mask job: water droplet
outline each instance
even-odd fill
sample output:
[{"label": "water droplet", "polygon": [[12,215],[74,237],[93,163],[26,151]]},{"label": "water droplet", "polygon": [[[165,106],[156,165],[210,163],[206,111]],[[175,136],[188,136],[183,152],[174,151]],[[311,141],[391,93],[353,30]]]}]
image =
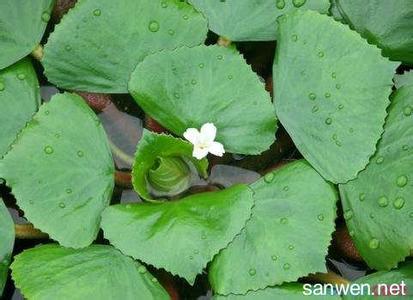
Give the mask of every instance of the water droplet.
[{"label": "water droplet", "polygon": [[199,250],[195,249],[197,250],[194,250],[194,254],[199,254]]},{"label": "water droplet", "polygon": [[150,280],[154,283],[157,283],[158,282],[157,278],[154,277]]},{"label": "water droplet", "polygon": [[373,213],[370,213],[369,216],[371,219],[374,219],[375,217]]},{"label": "water droplet", "polygon": [[79,157],[83,157],[84,156],[84,152],[80,150],[78,151],[77,152],[77,156]]},{"label": "water droplet", "polygon": [[383,163],[384,159],[384,157],[383,156],[379,156],[376,160],[376,164],[380,164]]},{"label": "water droplet", "polygon": [[324,54],[325,55],[323,51],[319,51],[321,52],[318,52],[318,57],[322,58],[323,56],[324,58]]},{"label": "water droplet", "polygon": [[66,207],[65,203],[61,202],[59,204],[60,209],[61,208],[65,208]]},{"label": "water droplet", "polygon": [[354,128],[349,128],[349,133],[353,133],[354,132]]},{"label": "water droplet", "polygon": [[402,148],[405,152],[406,151],[409,149],[409,146],[407,145],[403,145]]},{"label": "water droplet", "polygon": [[308,97],[309,97],[310,100],[315,100],[317,96],[316,95],[315,93],[309,93]]},{"label": "water droplet", "polygon": [[284,191],[288,191],[289,189],[289,187],[288,186],[284,186],[283,189]]},{"label": "water droplet", "polygon": [[201,239],[204,240],[207,238],[206,234],[205,233],[201,235]]},{"label": "water droplet", "polygon": [[0,91],[4,91],[5,87],[4,83],[0,82]]},{"label": "water droplet", "polygon": [[374,238],[372,238],[369,242],[369,248],[373,249],[377,249],[378,248],[380,243],[378,239]]},{"label": "water droplet", "polygon": [[160,26],[158,22],[154,20],[153,20],[149,22],[148,28],[151,32],[155,32],[159,31]]},{"label": "water droplet", "polygon": [[290,269],[290,267],[291,267],[289,263],[285,263],[283,266],[283,269],[286,270]]},{"label": "water droplet", "polygon": [[141,266],[138,267],[138,271],[141,275],[142,274],[146,273],[147,269],[146,271],[146,267],[141,265]]},{"label": "water droplet", "polygon": [[48,22],[50,19],[50,14],[48,12],[44,12],[41,17],[42,21],[44,22]]},{"label": "water droplet", "polygon": [[199,66],[199,68],[204,68],[204,63],[201,63],[197,66]]},{"label": "water droplet", "polygon": [[336,73],[334,72],[332,72],[331,77],[334,79],[336,79]]},{"label": "water droplet", "polygon": [[402,175],[398,177],[396,181],[397,186],[399,187],[403,187],[407,185],[408,180],[407,176],[403,175]]},{"label": "water droplet", "polygon": [[223,58],[223,55],[217,55],[217,59],[220,60],[224,59]]},{"label": "water droplet", "polygon": [[279,258],[275,255],[272,255],[271,258],[274,262],[275,261]]},{"label": "water droplet", "polygon": [[333,140],[337,140],[338,137],[337,134],[333,134],[332,137]]},{"label": "water droplet", "polygon": [[26,77],[26,75],[21,73],[17,75],[17,78],[20,80],[24,80]]},{"label": "water droplet", "polygon": [[315,104],[312,108],[312,113],[314,113],[318,111],[319,109],[320,108],[316,105]]},{"label": "water droplet", "polygon": [[323,214],[319,214],[317,217],[317,218],[319,221],[323,221],[324,219],[324,215]]},{"label": "water droplet", "polygon": [[406,106],[405,108],[404,106],[403,113],[405,116],[410,116],[413,112],[413,110],[411,106]]},{"label": "water droplet", "polygon": [[344,106],[343,104],[339,104],[338,107],[339,110],[341,110],[345,107]]},{"label": "water droplet", "polygon": [[299,7],[303,6],[305,4],[306,0],[294,0],[292,1],[294,6],[298,8]]},{"label": "water droplet", "polygon": [[73,48],[69,45],[66,45],[65,48],[66,51],[71,51],[72,49]]},{"label": "water droplet", "polygon": [[194,85],[198,84],[197,83],[197,82],[194,78],[192,81],[191,79],[191,84]]},{"label": "water droplet", "polygon": [[364,193],[360,193],[359,195],[359,199],[360,201],[364,201],[366,197],[366,194]]},{"label": "water droplet", "polygon": [[44,152],[47,154],[51,154],[55,151],[54,150],[51,146],[47,145],[49,146],[44,147]]},{"label": "water droplet", "polygon": [[268,173],[264,176],[264,180],[266,183],[270,183],[272,182],[274,178],[274,174],[271,172],[269,173]]},{"label": "water droplet", "polygon": [[342,143],[340,141],[336,140],[335,143],[337,146],[341,147],[342,145]]},{"label": "water droplet", "polygon": [[388,205],[388,198],[386,196],[382,196],[380,197],[379,197],[377,201],[379,206],[382,207],[387,207]]},{"label": "water droplet", "polygon": [[298,40],[298,36],[295,34],[294,33],[291,37],[294,42],[296,42]]},{"label": "water droplet", "polygon": [[175,33],[175,31],[171,29],[169,29],[168,32],[169,35],[173,36]]},{"label": "water droplet", "polygon": [[61,134],[60,136],[60,133],[56,133],[55,136],[56,138],[60,138]]},{"label": "water droplet", "polygon": [[293,250],[294,248],[294,246],[293,245],[289,245],[288,248],[289,250]]},{"label": "water droplet", "polygon": [[96,9],[93,11],[93,15],[96,16],[100,16],[101,14],[101,10],[100,9]]},{"label": "water droplet", "polygon": [[168,7],[168,3],[166,1],[162,1],[161,3],[161,7],[163,8],[167,8]]},{"label": "water droplet", "polygon": [[330,125],[332,124],[332,119],[331,118],[327,118],[325,121],[325,124]]},{"label": "water droplet", "polygon": [[327,92],[324,94],[325,98],[330,98],[331,96],[332,95],[328,92]]},{"label": "water droplet", "polygon": [[67,194],[71,194],[72,193],[72,189],[70,188],[68,188],[65,190]]},{"label": "water droplet", "polygon": [[346,210],[344,213],[344,219],[346,220],[350,220],[353,216],[353,211],[351,210]]},{"label": "water droplet", "polygon": [[248,272],[250,276],[252,276],[256,275],[256,269],[252,268],[251,269],[250,268]]},{"label": "water droplet", "polygon": [[193,260],[194,257],[192,255],[188,257],[190,258],[188,259]]},{"label": "water droplet", "polygon": [[177,92],[175,92],[174,95],[175,98],[178,99],[180,98],[180,94]]},{"label": "water droplet", "polygon": [[337,90],[338,88],[338,91],[341,87],[341,85],[340,84],[336,84],[335,86]]},{"label": "water droplet", "polygon": [[186,20],[190,19],[189,18],[187,15],[183,15],[183,19]]},{"label": "water droplet", "polygon": [[403,208],[403,207],[405,203],[405,199],[402,197],[398,197],[394,200],[393,205],[395,209],[399,209]]},{"label": "water droplet", "polygon": [[276,3],[276,7],[279,9],[283,9],[285,6],[285,1],[283,0],[277,0]]},{"label": "water droplet", "polygon": [[288,219],[284,217],[280,219],[280,223],[283,224],[287,224],[288,223]]},{"label": "water droplet", "polygon": [[228,75],[228,79],[231,80],[233,79],[233,75],[229,74],[231,75]]}]

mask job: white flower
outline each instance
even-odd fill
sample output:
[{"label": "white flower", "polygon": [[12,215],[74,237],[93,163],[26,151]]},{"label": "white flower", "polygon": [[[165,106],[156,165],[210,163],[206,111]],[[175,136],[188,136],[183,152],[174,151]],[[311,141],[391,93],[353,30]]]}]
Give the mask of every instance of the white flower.
[{"label": "white flower", "polygon": [[216,132],[217,130],[213,123],[205,123],[199,131],[195,128],[189,128],[185,131],[183,135],[188,141],[194,145],[193,156],[199,160],[205,157],[210,153],[217,156],[222,156],[225,152],[223,145],[221,143],[214,141],[216,136]]}]

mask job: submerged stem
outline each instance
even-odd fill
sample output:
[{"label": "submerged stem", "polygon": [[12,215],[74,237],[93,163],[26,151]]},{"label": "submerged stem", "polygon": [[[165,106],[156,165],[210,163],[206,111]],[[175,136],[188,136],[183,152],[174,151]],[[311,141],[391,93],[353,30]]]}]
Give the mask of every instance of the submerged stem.
[{"label": "submerged stem", "polygon": [[41,61],[43,57],[43,46],[39,44],[38,44],[34,50],[33,50],[31,54],[33,57],[39,61]]},{"label": "submerged stem", "polygon": [[31,224],[15,224],[15,235],[17,239],[47,239],[48,235],[37,229]]},{"label": "submerged stem", "polygon": [[328,273],[318,273],[310,275],[306,278],[312,281],[315,281],[323,283],[328,283],[340,285],[347,285],[351,283],[346,279],[335,273],[331,271],[326,272]]}]

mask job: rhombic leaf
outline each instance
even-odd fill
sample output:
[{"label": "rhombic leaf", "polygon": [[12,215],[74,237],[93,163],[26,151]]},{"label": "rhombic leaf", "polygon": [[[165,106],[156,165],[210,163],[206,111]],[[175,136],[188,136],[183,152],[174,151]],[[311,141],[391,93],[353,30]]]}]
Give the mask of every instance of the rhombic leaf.
[{"label": "rhombic leaf", "polygon": [[59,87],[90,92],[119,93],[127,93],[127,82],[137,63],[150,53],[165,49],[173,49],[181,45],[193,46],[202,43],[207,35],[206,20],[188,4],[178,0],[164,0],[160,1],[148,0],[87,0],[79,0],[75,7],[65,16],[50,37],[45,49],[45,54],[43,62],[48,79]]},{"label": "rhombic leaf", "polygon": [[37,228],[47,233],[54,239],[64,246],[77,248],[87,246],[94,240],[99,229],[101,213],[109,203],[114,184],[113,174],[114,170],[113,162],[104,131],[93,111],[87,106],[81,97],[74,94],[65,93],[54,96],[50,102],[42,105],[40,109],[19,135],[12,148],[0,163],[0,178],[4,178],[15,196],[19,207],[24,211],[26,217]]},{"label": "rhombic leaf", "polygon": [[0,297],[1,297],[6,281],[8,273],[8,266],[10,262],[11,254],[13,250],[15,233],[14,230],[14,224],[8,210],[5,206],[2,199],[0,197]]},{"label": "rhombic leaf", "polygon": [[[225,296],[217,295],[212,299],[217,300],[287,300],[319,299],[320,299],[320,296],[303,296],[303,285],[298,283],[288,283],[280,286],[268,287],[264,289],[249,292],[244,295],[238,295],[232,294]],[[322,299],[342,299],[338,296],[323,296]]]},{"label": "rhombic leaf", "polygon": [[[190,163],[192,163],[202,177],[207,177],[207,173],[208,163],[207,159],[197,160],[192,155],[192,144],[189,143],[183,140],[169,135],[152,133],[152,132],[144,130],[143,135],[138,145],[135,157],[135,162],[133,168],[132,177],[133,184],[135,189],[141,197],[148,200],[152,199],[150,192],[148,178],[148,173],[155,168],[158,159],[165,159],[172,158],[183,159]],[[165,174],[169,176],[172,174]]]},{"label": "rhombic leaf", "polygon": [[213,290],[219,294],[243,294],[251,290],[255,290],[295,280],[310,273],[325,271],[325,258],[334,228],[334,221],[336,214],[336,190],[328,183],[305,161],[297,161],[268,174],[250,187],[254,190],[255,205],[252,211],[252,216],[242,233],[235,238],[233,242],[216,256],[209,269],[209,277]]},{"label": "rhombic leaf", "polygon": [[413,86],[404,86],[394,94],[386,122],[384,134],[378,144],[377,150],[366,169],[360,173],[356,179],[344,185],[340,185],[340,192],[349,230],[360,253],[369,266],[376,269],[389,269],[394,267],[409,254],[413,248],[413,237],[411,229],[413,225],[413,98]]},{"label": "rhombic leaf", "polygon": [[0,158],[8,151],[10,146],[15,139],[18,133],[32,117],[37,110],[40,104],[40,99],[39,86],[35,72],[29,60],[25,59],[9,67],[0,71],[0,126],[1,130],[0,139]]},{"label": "rhombic leaf", "polygon": [[107,208],[102,217],[102,226],[106,238],[116,247],[124,253],[158,268],[162,268],[185,279],[193,285],[197,274],[201,273],[206,264],[238,234],[245,225],[251,214],[251,208],[253,204],[252,192],[246,185],[238,185],[222,191],[196,194],[177,201],[158,204],[148,203],[132,205],[118,205]]},{"label": "rhombic leaf", "polygon": [[[395,296],[389,297],[389,299],[411,299],[413,295],[413,262],[410,261],[403,264],[398,269],[387,272],[383,271],[377,272],[358,279],[353,283],[362,284],[369,284],[372,292],[378,295],[379,291],[381,296],[385,296],[387,291],[387,296],[390,296],[390,290],[392,284],[396,284],[399,287],[402,282],[406,285],[403,290],[398,289],[400,293],[399,297]],[[348,295],[342,298],[346,300],[352,299],[363,300],[377,299],[382,297],[378,296],[354,296]],[[391,291],[394,293],[395,291],[393,288]],[[379,284],[382,284],[381,288],[380,289]],[[383,286],[384,283],[387,286]],[[400,294],[404,292],[404,295]]]},{"label": "rhombic leaf", "polygon": [[399,0],[396,2],[385,0],[335,0],[338,8],[344,19],[364,37],[384,50],[383,54],[394,60],[402,61],[411,64],[413,63],[413,17],[413,1],[409,0]]},{"label": "rhombic leaf", "polygon": [[253,1],[249,0],[189,0],[194,6],[207,16],[210,29],[219,35],[223,36],[233,41],[261,41],[276,40],[277,19],[280,15],[299,9],[310,9],[317,10],[323,13],[327,13],[331,3],[327,0],[257,0]]},{"label": "rhombic leaf", "polygon": [[165,51],[149,56],[139,65],[133,73],[129,85],[129,89],[132,95],[141,107],[151,116],[164,126],[176,134],[181,135],[188,128],[200,128],[204,123],[212,122],[217,128],[217,141],[223,144],[227,152],[246,154],[258,154],[269,148],[275,139],[276,119],[269,95],[256,75],[236,51],[224,47],[214,46],[199,46],[192,48],[183,47],[174,51]]},{"label": "rhombic leaf", "polygon": [[0,70],[11,65],[32,52],[40,41],[42,37],[47,24],[50,18],[50,13],[54,4],[54,0],[38,0],[34,1],[18,0],[1,0],[0,3],[0,64]]},{"label": "rhombic leaf", "polygon": [[117,299],[128,300],[143,299],[148,300],[169,299],[168,295],[156,279],[147,272],[145,268],[136,261],[122,254],[111,246],[95,245],[79,250],[65,248],[52,244],[40,246],[27,250],[16,256],[11,268],[13,280],[27,299],[99,299],[106,300]]},{"label": "rhombic leaf", "polygon": [[364,168],[375,151],[376,144],[382,132],[395,68],[397,64],[390,62],[381,56],[378,48],[369,44],[347,26],[335,21],[331,18],[311,11],[297,12],[280,19],[279,40],[274,67],[275,89],[275,103],[277,115],[301,153],[324,178],[335,183],[342,183],[355,178],[358,172]]}]

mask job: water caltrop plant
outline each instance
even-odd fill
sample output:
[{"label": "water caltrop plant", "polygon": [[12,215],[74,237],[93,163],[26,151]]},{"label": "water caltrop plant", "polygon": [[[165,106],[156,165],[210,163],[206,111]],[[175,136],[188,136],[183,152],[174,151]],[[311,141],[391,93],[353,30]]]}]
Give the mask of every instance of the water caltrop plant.
[{"label": "water caltrop plant", "polygon": [[[27,299],[198,299],[302,299],[307,284],[323,283],[338,284],[407,284],[403,295],[413,296],[413,136],[413,2],[380,0],[117,0],[1,0],[0,11],[0,293],[6,300],[20,293]],[[352,299],[355,295],[339,295],[332,288],[329,299]],[[348,273],[351,268],[361,270],[357,276]],[[125,144],[133,144],[131,154]]]}]

